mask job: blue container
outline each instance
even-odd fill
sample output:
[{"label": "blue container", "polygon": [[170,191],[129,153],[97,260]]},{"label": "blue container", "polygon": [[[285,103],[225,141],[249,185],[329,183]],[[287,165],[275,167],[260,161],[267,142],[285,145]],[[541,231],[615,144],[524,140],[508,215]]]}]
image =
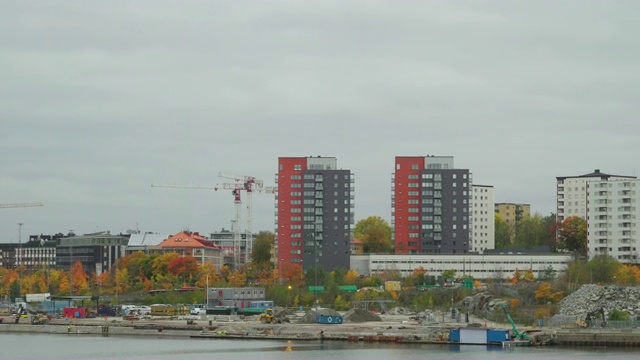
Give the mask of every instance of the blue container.
[{"label": "blue container", "polygon": [[501,343],[505,341],[509,340],[509,330],[493,329],[489,330],[488,329],[487,338],[487,342],[490,343]]},{"label": "blue container", "polygon": [[316,316],[316,321],[317,323],[326,324],[341,324],[343,321],[343,317],[341,316],[320,315],[319,315]]},{"label": "blue container", "polygon": [[459,342],[460,340],[460,330],[458,329],[450,329],[449,334],[449,341],[455,342]]}]

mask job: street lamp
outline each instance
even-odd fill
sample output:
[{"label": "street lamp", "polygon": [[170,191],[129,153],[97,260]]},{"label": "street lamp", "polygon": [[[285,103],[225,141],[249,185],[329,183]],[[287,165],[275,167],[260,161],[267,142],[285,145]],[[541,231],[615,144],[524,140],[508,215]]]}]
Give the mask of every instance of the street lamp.
[{"label": "street lamp", "polygon": [[290,285],[288,285],[288,302],[287,307],[290,307],[291,302],[292,286]]}]

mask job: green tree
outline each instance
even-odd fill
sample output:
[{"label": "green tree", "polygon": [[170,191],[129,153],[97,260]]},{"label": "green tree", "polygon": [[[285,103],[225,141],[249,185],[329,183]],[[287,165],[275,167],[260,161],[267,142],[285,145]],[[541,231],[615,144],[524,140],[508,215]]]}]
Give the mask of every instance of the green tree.
[{"label": "green tree", "polygon": [[525,217],[517,223],[515,236],[517,245],[526,247],[530,247],[548,244],[548,229],[544,218],[538,213],[533,214],[535,215]]},{"label": "green tree", "polygon": [[271,250],[274,244],[275,240],[275,234],[271,232],[267,231],[260,231],[256,236],[251,253],[252,263],[256,266],[260,268],[265,268],[270,267],[271,263]]},{"label": "green tree", "polygon": [[585,265],[587,269],[590,283],[612,283],[621,265],[616,259],[609,255],[597,255]]},{"label": "green tree", "polygon": [[587,253],[587,224],[585,220],[579,217],[575,216],[566,218],[563,222],[558,225],[558,229],[557,248],[560,250],[564,250],[573,253],[575,258],[586,257]]},{"label": "green tree", "polygon": [[12,301],[15,301],[15,299],[21,297],[21,288],[20,283],[17,279],[10,284],[9,291],[9,295]]},{"label": "green tree", "polygon": [[370,216],[370,217],[360,220],[356,225],[354,232],[354,237],[363,242],[363,249],[365,253],[390,253],[392,249],[392,245],[391,238],[392,230],[389,224],[385,220],[378,216]]},{"label": "green tree", "polygon": [[494,216],[495,230],[494,238],[495,244],[495,249],[508,248],[511,244],[511,238],[512,230],[503,218],[496,212]]}]

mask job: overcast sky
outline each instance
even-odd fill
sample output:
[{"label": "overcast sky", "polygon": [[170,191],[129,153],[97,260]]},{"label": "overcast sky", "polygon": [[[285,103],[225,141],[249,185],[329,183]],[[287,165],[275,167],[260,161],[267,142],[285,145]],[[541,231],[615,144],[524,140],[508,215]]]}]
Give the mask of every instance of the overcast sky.
[{"label": "overcast sky", "polygon": [[[522,202],[543,215],[555,212],[555,177],[579,175],[597,170],[620,175],[637,175],[640,165],[640,39],[640,1],[194,1],[3,1],[0,21],[0,203],[43,202],[45,207],[0,209],[0,242],[17,242],[20,222],[23,243],[30,234],[68,232],[85,233],[104,230],[120,233],[132,228],[172,235],[186,228],[206,234],[230,226],[234,215],[233,196],[227,191],[151,188],[151,183],[212,186],[233,180],[218,178],[219,171],[254,176],[272,186],[279,156],[336,156],[339,167],[355,173],[356,221],[374,215],[390,220],[391,177],[395,156],[454,155],[456,167],[470,169],[475,183],[495,186],[495,202]],[[253,230],[274,230],[274,199],[270,194],[253,195]]]}]

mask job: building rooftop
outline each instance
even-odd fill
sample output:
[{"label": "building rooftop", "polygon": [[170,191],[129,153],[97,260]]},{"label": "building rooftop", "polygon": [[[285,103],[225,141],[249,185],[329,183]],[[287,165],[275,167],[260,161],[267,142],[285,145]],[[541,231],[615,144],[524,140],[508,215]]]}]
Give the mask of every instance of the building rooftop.
[{"label": "building rooftop", "polygon": [[594,172],[586,174],[575,176],[565,176],[557,177],[558,180],[561,180],[569,178],[596,178],[607,179],[611,177],[615,177],[626,178],[634,179],[638,177],[634,176],[616,175],[614,175],[601,172],[599,169],[595,169]]}]

